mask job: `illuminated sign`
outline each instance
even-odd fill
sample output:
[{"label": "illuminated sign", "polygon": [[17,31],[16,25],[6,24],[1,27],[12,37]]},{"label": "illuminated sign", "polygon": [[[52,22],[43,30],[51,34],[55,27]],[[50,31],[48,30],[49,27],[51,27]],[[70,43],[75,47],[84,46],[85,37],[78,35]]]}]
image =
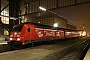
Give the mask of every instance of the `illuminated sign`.
[{"label": "illuminated sign", "polygon": [[55,32],[46,32],[46,36],[55,36]]}]

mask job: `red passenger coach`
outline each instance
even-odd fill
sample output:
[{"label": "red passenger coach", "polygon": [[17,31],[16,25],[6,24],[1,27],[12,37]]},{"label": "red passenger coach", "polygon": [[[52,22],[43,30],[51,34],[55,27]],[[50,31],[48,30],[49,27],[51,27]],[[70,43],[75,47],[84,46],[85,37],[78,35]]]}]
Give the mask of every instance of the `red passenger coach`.
[{"label": "red passenger coach", "polygon": [[80,34],[78,30],[75,30],[65,29],[65,38],[75,38],[80,37]]},{"label": "red passenger coach", "polygon": [[45,25],[44,25],[33,23],[28,22],[26,23],[19,24],[14,26],[10,34],[10,39],[9,43],[12,44],[20,44],[24,45],[30,43],[44,41],[49,41],[57,39],[64,39],[64,30],[60,29],[62,30],[57,29],[57,28]]}]

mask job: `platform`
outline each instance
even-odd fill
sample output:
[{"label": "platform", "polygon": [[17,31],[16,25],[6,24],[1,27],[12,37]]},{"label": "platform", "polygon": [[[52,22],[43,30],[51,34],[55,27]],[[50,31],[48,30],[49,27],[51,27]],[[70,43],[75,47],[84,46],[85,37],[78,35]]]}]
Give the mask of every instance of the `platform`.
[{"label": "platform", "polygon": [[84,59],[82,60],[90,60],[90,48],[89,48],[86,54]]},{"label": "platform", "polygon": [[7,41],[5,41],[5,37],[0,37],[0,45],[5,44],[7,44]]}]

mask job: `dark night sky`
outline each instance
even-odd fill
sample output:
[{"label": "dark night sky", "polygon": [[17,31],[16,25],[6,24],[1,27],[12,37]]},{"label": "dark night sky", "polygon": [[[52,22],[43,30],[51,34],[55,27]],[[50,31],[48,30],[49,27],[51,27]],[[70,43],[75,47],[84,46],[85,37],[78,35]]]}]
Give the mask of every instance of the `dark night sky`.
[{"label": "dark night sky", "polygon": [[[83,29],[89,32],[90,32],[90,3],[86,3],[88,4],[82,4],[77,6],[73,6],[57,9],[59,10],[54,10],[53,12],[57,13],[59,15],[63,16],[63,17],[68,19],[68,23],[73,25],[77,27],[79,29]],[[86,28],[83,28],[84,27]]]}]

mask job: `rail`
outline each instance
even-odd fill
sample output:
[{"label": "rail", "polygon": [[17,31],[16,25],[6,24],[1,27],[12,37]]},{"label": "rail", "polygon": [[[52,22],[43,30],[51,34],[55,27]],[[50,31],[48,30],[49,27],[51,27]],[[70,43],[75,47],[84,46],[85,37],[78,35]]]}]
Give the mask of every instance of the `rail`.
[{"label": "rail", "polygon": [[[44,59],[43,58],[41,60],[63,60],[66,59],[66,60],[72,59],[74,60],[82,57],[79,54],[81,54],[81,52],[83,52],[85,50],[85,48],[84,49],[81,48],[81,50],[79,51],[80,53],[76,53],[76,51],[75,50],[77,50],[77,47],[87,43],[89,41],[86,40],[82,42],[77,43],[71,46],[66,48],[68,48],[61,49],[45,57],[44,57]],[[81,51],[82,49],[83,51]],[[74,55],[72,55],[73,53]],[[77,57],[77,55],[79,56]],[[81,52],[80,51],[81,51]],[[75,54],[74,53],[75,53]],[[68,57],[69,56],[69,57]],[[73,56],[74,56],[74,57]]]},{"label": "rail", "polygon": [[75,60],[83,60],[84,56],[85,58],[86,53],[89,48],[90,43],[88,43],[80,53],[79,56],[76,57]]}]

